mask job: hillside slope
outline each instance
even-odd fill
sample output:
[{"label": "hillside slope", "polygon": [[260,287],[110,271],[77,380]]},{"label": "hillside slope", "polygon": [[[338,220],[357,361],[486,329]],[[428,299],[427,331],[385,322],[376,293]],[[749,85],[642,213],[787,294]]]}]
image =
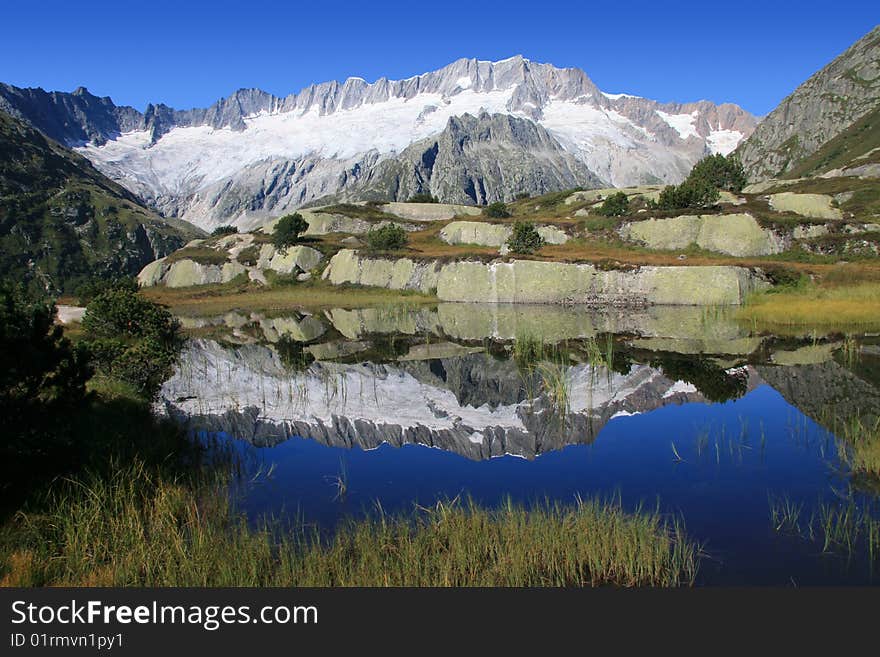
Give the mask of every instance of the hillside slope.
[{"label": "hillside slope", "polygon": [[141,205],[134,195],[96,170],[86,159],[50,140],[36,130],[0,110],[0,277],[21,281],[48,292],[71,291],[80,283],[93,278],[135,274],[146,264],[175,250],[201,232],[185,222],[163,219]]},{"label": "hillside slope", "polygon": [[[877,141],[876,113],[880,106],[880,27],[879,25],[801,85],[762,121],[749,138],[739,145],[737,151],[751,180],[822,173],[834,168],[844,168],[859,156],[867,155],[873,147],[869,144]],[[839,140],[820,153],[822,147],[835,139]]]}]

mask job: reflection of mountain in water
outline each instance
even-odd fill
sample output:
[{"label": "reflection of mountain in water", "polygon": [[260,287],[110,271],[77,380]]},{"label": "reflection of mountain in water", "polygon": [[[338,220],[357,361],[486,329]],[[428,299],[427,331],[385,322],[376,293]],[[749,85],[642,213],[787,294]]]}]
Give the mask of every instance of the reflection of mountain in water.
[{"label": "reflection of mountain in water", "polygon": [[185,348],[177,374],[164,385],[162,394],[170,414],[190,418],[196,428],[225,432],[258,445],[274,445],[292,436],[308,437],[332,446],[372,448],[384,442],[397,446],[412,443],[437,447],[478,460],[507,453],[529,458],[574,443],[589,443],[612,417],[646,412],[668,404],[705,399],[692,385],[667,379],[659,369],[635,364],[624,375],[582,363],[558,368],[557,373],[565,382],[567,412],[560,408],[559,397],[548,393],[535,373],[522,373],[512,360],[499,360],[483,353],[390,364],[314,362],[299,373],[285,368],[273,347],[254,345],[227,348],[214,341],[194,340]]},{"label": "reflection of mountain in water", "polygon": [[[168,412],[192,420],[197,427],[225,432],[260,445],[272,445],[298,434],[335,446],[373,448],[385,441],[393,445],[416,443],[438,447],[477,459],[508,453],[529,457],[573,443],[590,442],[613,416],[646,412],[671,403],[726,401],[766,381],[806,414],[830,428],[828,418],[846,419],[857,414],[870,419],[880,416],[880,361],[876,345],[862,345],[857,363],[839,364],[844,343],[834,337],[802,339],[755,335],[723,310],[681,307],[656,307],[634,310],[492,304],[440,304],[432,308],[398,306],[352,310],[332,309],[317,314],[293,313],[283,317],[235,313],[212,319],[188,320],[190,326],[210,327],[235,347],[208,340],[193,340],[183,353],[177,374],[162,388]],[[540,367],[511,357],[535,339]],[[613,342],[613,355],[597,360],[589,353]]]},{"label": "reflection of mountain in water", "polygon": [[786,400],[802,412],[827,428],[833,430],[834,418],[838,421],[849,421],[858,417],[870,425],[880,417],[880,389],[834,360],[828,360],[824,362],[786,367],[759,366],[757,370],[762,379],[779,391]]}]

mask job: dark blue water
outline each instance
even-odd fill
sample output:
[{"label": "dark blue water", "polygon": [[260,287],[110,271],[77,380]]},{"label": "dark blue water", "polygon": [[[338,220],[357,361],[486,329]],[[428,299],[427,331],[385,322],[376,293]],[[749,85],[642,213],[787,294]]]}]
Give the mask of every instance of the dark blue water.
[{"label": "dark blue water", "polygon": [[[478,461],[438,449],[416,445],[393,447],[386,444],[372,450],[329,447],[309,439],[293,438],[272,447],[259,448],[227,436],[246,459],[248,474],[235,490],[239,506],[253,519],[267,514],[331,530],[341,519],[372,512],[378,502],[386,512],[410,511],[416,503],[424,505],[461,495],[492,506],[509,498],[527,504],[544,500],[574,502],[577,497],[619,495],[627,509],[644,505],[683,520],[688,534],[705,546],[698,582],[703,584],[770,585],[863,584],[877,582],[864,558],[822,553],[821,545],[801,537],[775,532],[770,520],[770,498],[784,496],[804,506],[804,523],[820,502],[837,502],[851,493],[848,476],[837,457],[836,439],[767,385],[761,385],[735,401],[671,404],[646,413],[612,418],[590,445],[572,445],[528,460],[510,455]],[[341,476],[347,481],[347,493],[340,498],[334,481]]]}]

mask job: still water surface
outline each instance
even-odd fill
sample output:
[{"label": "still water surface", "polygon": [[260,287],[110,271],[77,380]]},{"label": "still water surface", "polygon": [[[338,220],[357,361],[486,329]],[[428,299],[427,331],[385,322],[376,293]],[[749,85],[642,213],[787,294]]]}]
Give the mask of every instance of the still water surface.
[{"label": "still water surface", "polygon": [[[372,512],[378,502],[387,513],[464,495],[489,506],[511,499],[527,504],[542,500],[572,503],[578,497],[619,495],[627,508],[655,507],[684,521],[688,534],[704,544],[700,584],[877,584],[866,549],[827,551],[819,538],[809,539],[808,525],[823,506],[854,504],[870,513],[877,512],[872,481],[854,480],[843,454],[849,446],[831,432],[855,416],[874,423],[880,408],[880,341],[873,335],[811,334],[779,336],[756,333],[719,311],[679,308],[603,312],[574,308],[441,304],[435,308],[400,307],[272,316],[234,314],[186,322],[207,337],[190,340],[176,374],[163,388],[164,408],[201,434],[227,441],[242,454],[247,473],[235,487],[237,502],[252,519],[268,513],[291,522],[313,524],[330,533],[340,519]],[[770,507],[783,498],[802,507],[800,535],[774,529]]]}]

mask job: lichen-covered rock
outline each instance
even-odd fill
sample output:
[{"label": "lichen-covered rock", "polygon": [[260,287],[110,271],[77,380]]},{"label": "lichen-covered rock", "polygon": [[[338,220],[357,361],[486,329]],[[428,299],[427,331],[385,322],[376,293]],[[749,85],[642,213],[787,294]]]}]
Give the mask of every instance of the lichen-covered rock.
[{"label": "lichen-covered rock", "polygon": [[829,233],[829,228],[827,224],[802,224],[797,226],[793,230],[792,235],[794,239],[810,239],[824,236]]},{"label": "lichen-covered rock", "polygon": [[186,287],[222,282],[222,274],[221,267],[217,265],[205,265],[190,259],[181,259],[172,263],[163,279],[164,285],[171,288]]},{"label": "lichen-covered rock", "polygon": [[370,228],[371,224],[365,220],[346,216],[338,214],[333,214],[318,212],[301,212],[308,224],[308,228],[303,235],[310,236],[323,235],[331,233],[338,233],[361,234],[366,233]]},{"label": "lichen-covered rock", "polygon": [[381,206],[382,211],[404,219],[422,222],[449,220],[457,216],[478,216],[483,212],[480,207],[463,205],[436,203],[415,203],[393,202]]},{"label": "lichen-covered rock", "polygon": [[435,262],[417,262],[407,259],[395,260],[365,258],[352,251],[342,251],[332,258],[324,276],[334,284],[351,283],[389,288],[428,291],[436,285],[437,296],[444,301],[504,303],[571,303],[614,306],[673,305],[739,305],[749,292],[769,286],[762,277],[744,268],[727,266],[663,267],[643,267],[632,270],[601,270],[592,265],[521,260],[485,263],[476,261],[461,261],[442,264]]},{"label": "lichen-covered rock", "polygon": [[355,250],[343,249],[333,256],[322,277],[334,284],[348,283],[402,290],[415,290],[427,293],[432,292],[437,285],[438,262],[417,262],[407,258],[402,258],[393,260],[368,258],[361,257]]},{"label": "lichen-covered rock", "polygon": [[453,221],[444,226],[439,233],[440,239],[449,244],[457,245],[464,244],[471,244],[494,247],[499,247],[507,241],[512,233],[512,229],[510,225],[471,221]]},{"label": "lichen-covered rock", "polygon": [[639,196],[647,200],[658,200],[659,195],[663,188],[661,185],[644,185],[642,186],[620,188],[607,188],[587,190],[575,192],[565,199],[565,203],[569,205],[576,203],[591,203],[603,200],[609,196],[621,192],[625,193],[629,197],[634,197]]},{"label": "lichen-covered rock", "polygon": [[[452,245],[470,244],[493,247],[502,247],[510,237],[513,229],[510,224],[493,224],[485,222],[459,221],[453,221],[442,228],[439,235],[442,240]],[[538,226],[537,231],[547,244],[563,244],[570,238],[564,231],[554,226]]]},{"label": "lichen-covered rock", "polygon": [[298,271],[307,272],[318,266],[323,259],[323,254],[315,249],[310,247],[301,245],[289,247],[285,250],[275,250],[271,245],[267,245],[274,251],[268,262],[266,268],[282,274],[290,274]]},{"label": "lichen-covered rock", "polygon": [[704,249],[735,256],[749,256],[768,255],[782,252],[786,246],[784,240],[772,231],[761,227],[750,214],[728,214],[724,215],[686,215],[672,218],[654,219],[628,223],[621,227],[620,234],[625,239],[639,243],[653,249],[684,249],[693,244]]},{"label": "lichen-covered rock", "polygon": [[161,258],[146,265],[137,276],[138,284],[142,287],[148,287],[161,284],[162,280],[170,265],[166,262],[166,258]]},{"label": "lichen-covered rock", "polygon": [[602,271],[591,265],[518,260],[507,263],[458,262],[444,265],[438,278],[437,296],[443,301],[477,301],[521,303],[580,303],[596,305],[717,305],[740,304],[747,293],[762,286],[762,282],[747,270],[735,267],[643,267],[633,271],[616,270]]},{"label": "lichen-covered rock", "polygon": [[221,282],[224,283],[230,282],[239,276],[248,274],[245,266],[238,262],[233,260],[225,263],[221,268]]},{"label": "lichen-covered rock", "polygon": [[555,245],[563,244],[567,242],[569,238],[565,232],[555,226],[538,226],[537,231],[546,244]]},{"label": "lichen-covered rock", "polygon": [[833,200],[831,196],[820,194],[811,194],[787,192],[782,192],[770,195],[769,201],[772,208],[780,212],[792,212],[807,217],[836,220],[842,219],[841,211],[832,205]]}]

